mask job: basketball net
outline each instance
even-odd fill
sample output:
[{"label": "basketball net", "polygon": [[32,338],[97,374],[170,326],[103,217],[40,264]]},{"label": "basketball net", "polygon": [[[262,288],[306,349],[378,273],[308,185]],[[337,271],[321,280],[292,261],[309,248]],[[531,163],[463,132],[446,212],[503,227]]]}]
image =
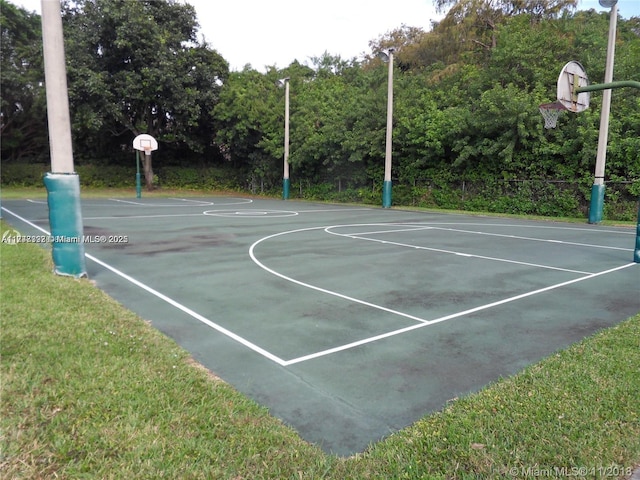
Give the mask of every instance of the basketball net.
[{"label": "basketball net", "polygon": [[567,109],[564,105],[558,101],[549,103],[539,105],[539,110],[543,117],[545,121],[545,128],[550,129],[555,128],[559,117]]}]

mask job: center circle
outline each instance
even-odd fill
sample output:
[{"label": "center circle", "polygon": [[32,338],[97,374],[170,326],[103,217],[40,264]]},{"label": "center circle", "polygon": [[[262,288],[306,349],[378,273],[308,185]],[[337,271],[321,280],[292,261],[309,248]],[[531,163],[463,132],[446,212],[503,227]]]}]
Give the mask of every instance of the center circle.
[{"label": "center circle", "polygon": [[272,217],[276,218],[280,217],[297,216],[298,212],[293,211],[273,210],[210,210],[202,212],[204,215],[224,217],[230,218],[231,217],[240,217],[259,218]]}]

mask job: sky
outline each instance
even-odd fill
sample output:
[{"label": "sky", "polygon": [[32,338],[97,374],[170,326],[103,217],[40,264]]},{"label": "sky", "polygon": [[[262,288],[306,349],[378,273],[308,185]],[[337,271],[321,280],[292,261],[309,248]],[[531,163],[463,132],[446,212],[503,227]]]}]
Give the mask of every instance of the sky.
[{"label": "sky", "polygon": [[[204,37],[208,44],[229,62],[231,70],[242,70],[247,63],[259,71],[265,71],[268,66],[284,68],[295,60],[304,64],[326,52],[346,60],[360,58],[365,54],[370,53],[369,42],[403,25],[430,30],[431,22],[441,20],[441,15],[437,14],[432,0],[326,0],[315,2],[303,2],[299,0],[237,0],[225,1],[203,0],[178,0],[194,6],[200,26],[199,35]],[[618,12],[624,19],[640,15],[640,0],[618,0]],[[30,11],[41,12],[41,0],[7,0]],[[579,6],[581,10],[594,9],[598,11],[609,10],[600,6],[598,0],[581,0]]]}]

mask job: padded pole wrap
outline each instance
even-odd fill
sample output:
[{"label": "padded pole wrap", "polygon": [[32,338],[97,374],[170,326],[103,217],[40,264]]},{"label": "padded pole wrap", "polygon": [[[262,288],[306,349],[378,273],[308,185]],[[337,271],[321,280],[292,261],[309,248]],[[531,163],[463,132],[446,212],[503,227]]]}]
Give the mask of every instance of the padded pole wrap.
[{"label": "padded pole wrap", "polygon": [[80,190],[79,177],[76,173],[66,174],[45,173],[44,183],[48,193],[49,218],[52,240],[52,252],[55,274],[77,277],[87,277],[83,239],[83,228],[80,204]]},{"label": "padded pole wrap", "polygon": [[592,185],[590,204],[588,223],[592,224],[596,224],[601,222],[603,218],[603,211],[605,195],[605,184],[596,184]]},{"label": "padded pole wrap", "polygon": [[390,181],[384,181],[383,184],[383,200],[382,204],[383,208],[390,208],[392,204],[392,182]]}]

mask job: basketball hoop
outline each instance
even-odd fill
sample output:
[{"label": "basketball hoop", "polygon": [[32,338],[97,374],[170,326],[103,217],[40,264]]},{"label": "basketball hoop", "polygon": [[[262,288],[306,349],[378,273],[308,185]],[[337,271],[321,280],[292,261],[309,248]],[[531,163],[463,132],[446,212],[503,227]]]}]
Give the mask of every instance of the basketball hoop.
[{"label": "basketball hoop", "polygon": [[133,149],[144,152],[145,155],[151,155],[151,152],[158,149],[158,144],[155,138],[146,134],[142,134],[133,139]]},{"label": "basketball hoop", "polygon": [[545,129],[551,129],[556,127],[557,121],[560,115],[567,110],[565,106],[560,102],[556,101],[557,102],[548,103],[539,105],[539,110],[543,117],[545,121]]},{"label": "basketball hoop", "polygon": [[133,139],[133,147],[136,151],[136,166],[137,170],[136,175],[136,190],[137,198],[141,198],[141,185],[140,162],[140,156],[139,152],[143,151],[147,162],[151,160],[151,152],[158,149],[158,144],[155,138],[147,134],[140,134]]}]

